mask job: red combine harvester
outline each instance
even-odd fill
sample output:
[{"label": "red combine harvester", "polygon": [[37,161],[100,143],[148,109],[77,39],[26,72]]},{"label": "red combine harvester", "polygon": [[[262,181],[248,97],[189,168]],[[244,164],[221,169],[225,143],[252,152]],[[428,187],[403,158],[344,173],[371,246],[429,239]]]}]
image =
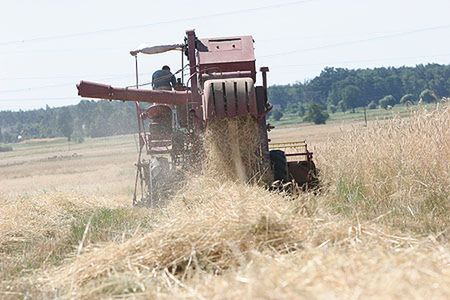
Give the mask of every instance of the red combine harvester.
[{"label": "red combine harvester", "polygon": [[[294,182],[304,189],[315,186],[317,182],[317,170],[305,142],[274,144],[269,145],[268,132],[272,127],[266,121],[266,116],[271,108],[267,94],[267,67],[259,68],[262,75],[262,85],[256,86],[256,68],[252,36],[198,39],[193,30],[188,30],[183,44],[149,47],[130,52],[136,59],[136,88],[117,88],[107,85],[84,81],[77,85],[79,96],[109,100],[136,101],[140,148],[138,156],[133,204],[144,204],[153,205],[173,183],[178,181],[180,172],[188,168],[193,158],[201,153],[201,135],[210,122],[218,119],[244,117],[250,115],[258,125],[260,146],[256,151],[260,159],[260,170],[270,174],[267,184],[269,186],[276,181],[284,183]],[[137,53],[154,54],[169,51],[181,51],[181,68],[177,73],[183,73],[174,90],[158,90],[138,89]],[[184,84],[184,69],[189,67],[189,79]],[[285,149],[302,149],[292,153],[285,153]],[[184,65],[184,56],[186,56],[189,64]],[[143,103],[149,103],[148,108],[143,108]]]}]

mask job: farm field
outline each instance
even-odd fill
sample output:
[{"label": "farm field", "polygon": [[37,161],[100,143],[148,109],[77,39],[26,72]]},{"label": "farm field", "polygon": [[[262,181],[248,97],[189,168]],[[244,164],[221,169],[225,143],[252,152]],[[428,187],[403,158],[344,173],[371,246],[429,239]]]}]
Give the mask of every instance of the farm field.
[{"label": "farm field", "polygon": [[[413,111],[417,105],[406,106],[404,105],[397,105],[389,109],[378,108],[374,109],[366,109],[366,117],[368,121],[373,121],[383,119],[388,119],[397,116],[406,117],[410,115],[411,111]],[[328,122],[344,122],[349,123],[357,121],[364,122],[364,110],[361,108],[356,108],[355,112],[347,111],[346,112],[338,111],[329,114],[330,116]],[[271,122],[277,126],[285,126],[294,125],[302,122],[303,117],[290,113],[286,113],[281,120]],[[424,107],[433,108],[434,104],[420,104]]]},{"label": "farm field", "polygon": [[334,120],[325,125],[289,125],[274,129],[269,135],[273,142],[307,140],[321,170],[322,190],[317,193],[304,193],[294,197],[269,192],[259,187],[194,175],[166,207],[159,209],[133,208],[131,204],[135,172],[136,141],[133,135],[88,139],[83,143],[68,145],[64,139],[38,140],[15,145],[12,152],[0,153],[0,298],[11,299],[36,298],[90,299],[118,297],[142,298],[235,299],[351,298],[403,299],[450,298],[450,215],[450,108],[442,104],[437,110],[430,107],[417,109],[408,117],[380,121],[370,120],[367,127],[359,120]]}]

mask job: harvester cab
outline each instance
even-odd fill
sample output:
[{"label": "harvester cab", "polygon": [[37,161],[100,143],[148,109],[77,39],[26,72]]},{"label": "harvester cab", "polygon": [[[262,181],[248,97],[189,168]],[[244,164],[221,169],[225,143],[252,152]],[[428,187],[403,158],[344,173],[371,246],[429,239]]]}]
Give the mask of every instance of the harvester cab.
[{"label": "harvester cab", "polygon": [[[312,156],[304,143],[305,151],[289,153],[287,157],[282,145],[273,145],[275,149],[269,150],[268,131],[271,127],[266,123],[266,117],[271,108],[267,93],[267,67],[261,67],[262,85],[256,85],[257,81],[256,60],[254,55],[253,38],[249,36],[198,39],[194,30],[187,30],[184,43],[141,48],[129,52],[136,59],[136,86],[132,88],[117,88],[107,85],[83,81],[77,86],[79,95],[83,97],[111,100],[135,101],[136,105],[140,147],[138,157],[133,204],[143,203],[151,205],[166,195],[175,182],[179,182],[182,172],[192,166],[192,161],[202,155],[202,136],[206,128],[215,121],[250,117],[257,131],[258,146],[252,150],[259,157],[258,172],[271,175],[264,178],[269,187],[274,180],[282,183],[295,182],[305,188],[314,185],[316,180],[316,172]],[[140,89],[138,81],[137,58],[139,54],[156,54],[168,51],[180,51],[182,64],[180,70],[174,74],[181,73],[181,77],[173,90],[160,90]],[[143,103],[150,103],[149,107],[143,109]],[[185,83],[185,69],[188,69],[187,79]]]}]

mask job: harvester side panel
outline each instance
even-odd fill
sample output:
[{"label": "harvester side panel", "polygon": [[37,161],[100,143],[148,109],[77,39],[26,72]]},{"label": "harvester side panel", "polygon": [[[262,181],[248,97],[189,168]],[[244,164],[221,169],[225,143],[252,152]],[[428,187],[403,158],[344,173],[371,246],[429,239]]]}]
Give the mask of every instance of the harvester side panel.
[{"label": "harvester side panel", "polygon": [[237,36],[237,37],[206,39],[200,39],[197,43],[197,47],[199,60],[199,64],[228,63],[247,61],[255,61],[255,58],[253,44],[253,38],[250,36]]},{"label": "harvester side panel", "polygon": [[250,36],[239,36],[237,37],[233,37],[216,39],[201,39],[197,42],[198,58],[199,70],[201,74],[216,73],[243,72],[248,72],[255,83],[256,77],[255,58],[253,44],[253,38]]}]

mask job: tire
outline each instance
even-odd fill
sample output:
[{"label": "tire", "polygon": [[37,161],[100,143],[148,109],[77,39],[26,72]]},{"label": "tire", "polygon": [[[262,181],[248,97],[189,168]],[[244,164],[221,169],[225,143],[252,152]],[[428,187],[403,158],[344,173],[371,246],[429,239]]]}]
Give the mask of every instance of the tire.
[{"label": "tire", "polygon": [[274,181],[289,182],[289,175],[287,161],[284,151],[278,150],[271,150],[270,153],[270,158],[273,172],[274,176]]},{"label": "tire", "polygon": [[298,161],[300,162],[292,163],[289,167],[290,174],[296,182],[304,191],[309,190],[313,190],[317,188],[319,184],[318,175],[318,171],[313,161]]}]

